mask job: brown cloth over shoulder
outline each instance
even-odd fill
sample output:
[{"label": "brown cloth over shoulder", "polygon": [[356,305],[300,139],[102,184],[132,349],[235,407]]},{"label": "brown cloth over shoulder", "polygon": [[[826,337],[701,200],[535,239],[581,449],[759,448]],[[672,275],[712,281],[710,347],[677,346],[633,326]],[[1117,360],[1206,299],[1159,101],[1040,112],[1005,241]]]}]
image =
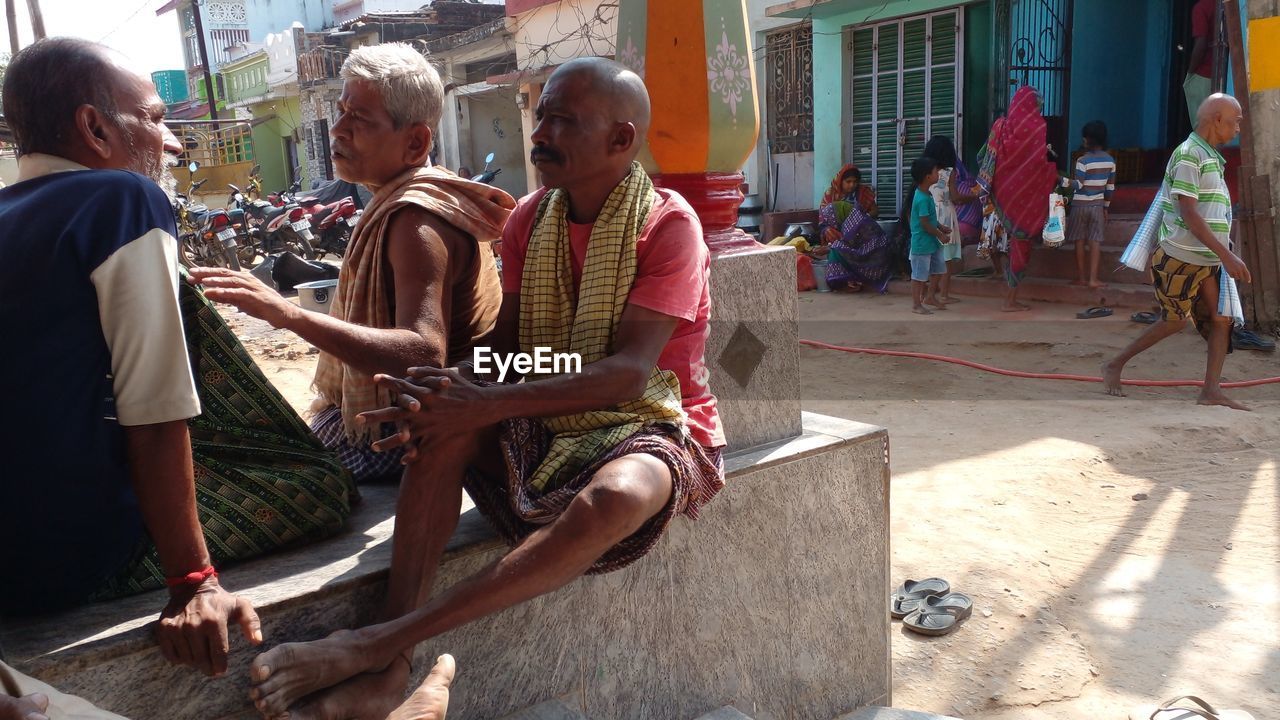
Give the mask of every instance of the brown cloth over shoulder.
[{"label": "brown cloth over shoulder", "polygon": [[[470,351],[473,342],[493,328],[501,303],[500,281],[489,244],[498,239],[515,202],[506,192],[491,186],[465,180],[440,167],[410,169],[378,190],[367,206],[348,248],[330,313],[339,320],[368,327],[385,329],[395,327],[391,270],[386,254],[386,237],[392,213],[411,204],[432,213],[477,241],[477,249],[464,267],[452,268],[451,315],[449,322],[448,359],[452,363]],[[345,432],[352,441],[368,441],[372,428],[358,427],[353,420],[358,414],[390,405],[390,396],[375,386],[371,376],[344,364],[330,353],[321,352],[313,384],[323,400],[341,408]]]}]

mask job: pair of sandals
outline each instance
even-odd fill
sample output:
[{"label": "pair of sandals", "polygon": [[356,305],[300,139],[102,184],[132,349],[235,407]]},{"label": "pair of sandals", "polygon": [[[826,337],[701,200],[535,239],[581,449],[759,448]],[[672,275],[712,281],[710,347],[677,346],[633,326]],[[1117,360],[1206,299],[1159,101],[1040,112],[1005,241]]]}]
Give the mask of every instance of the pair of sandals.
[{"label": "pair of sandals", "polygon": [[973,601],[964,593],[951,592],[949,582],[940,578],[929,578],[919,581],[908,579],[891,594],[890,601],[890,617],[902,620],[906,628],[919,634],[938,636],[949,634],[972,615]]},{"label": "pair of sandals", "polygon": [[1197,696],[1187,695],[1177,697],[1167,701],[1159,706],[1147,705],[1134,709],[1129,715],[1129,720],[1254,720],[1254,715],[1242,710],[1218,710]]}]

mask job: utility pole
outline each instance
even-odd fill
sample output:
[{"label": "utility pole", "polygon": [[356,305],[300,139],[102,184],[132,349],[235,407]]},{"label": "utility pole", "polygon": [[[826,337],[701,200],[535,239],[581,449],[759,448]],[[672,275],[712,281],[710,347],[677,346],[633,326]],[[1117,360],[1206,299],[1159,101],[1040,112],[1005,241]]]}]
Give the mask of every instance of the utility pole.
[{"label": "utility pole", "polygon": [[1249,0],[1250,63],[1246,63],[1244,36],[1237,0],[1224,0],[1224,12],[1236,98],[1240,101],[1244,117],[1240,135],[1241,163],[1239,176],[1242,211],[1240,215],[1240,235],[1242,255],[1252,274],[1253,282],[1242,297],[1251,320],[1264,330],[1274,330],[1280,322],[1280,256],[1277,252],[1278,220],[1274,208],[1280,204],[1280,183],[1271,182],[1273,177],[1280,177],[1280,74],[1280,65],[1269,54],[1274,52],[1273,42],[1266,39],[1268,33],[1280,38],[1280,4],[1273,0]]},{"label": "utility pole", "polygon": [[15,55],[19,52],[20,46],[17,26],[16,21],[16,0],[6,0],[6,10],[7,26],[11,50],[10,55]]},{"label": "utility pole", "polygon": [[35,41],[38,41],[45,38],[46,34],[41,9],[39,4],[39,0],[27,0],[27,3]]},{"label": "utility pole", "polygon": [[210,117],[216,130],[217,126],[218,116],[216,105],[215,90],[210,71],[210,65],[208,57],[199,4],[200,0],[191,0],[198,50],[203,70],[203,74]]}]

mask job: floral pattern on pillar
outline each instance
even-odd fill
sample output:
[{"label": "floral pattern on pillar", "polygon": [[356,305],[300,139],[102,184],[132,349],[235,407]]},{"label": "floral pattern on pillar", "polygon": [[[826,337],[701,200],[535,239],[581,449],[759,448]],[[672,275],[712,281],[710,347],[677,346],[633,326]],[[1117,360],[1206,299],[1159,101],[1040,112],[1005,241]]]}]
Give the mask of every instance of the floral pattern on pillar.
[{"label": "floral pattern on pillar", "polygon": [[698,212],[709,245],[716,251],[755,243],[736,228],[737,208],[741,202],[742,166],[755,146],[760,124],[754,68],[744,0],[620,0],[617,45],[617,60],[644,78],[653,106],[653,118],[641,160],[657,185],[679,191]]}]

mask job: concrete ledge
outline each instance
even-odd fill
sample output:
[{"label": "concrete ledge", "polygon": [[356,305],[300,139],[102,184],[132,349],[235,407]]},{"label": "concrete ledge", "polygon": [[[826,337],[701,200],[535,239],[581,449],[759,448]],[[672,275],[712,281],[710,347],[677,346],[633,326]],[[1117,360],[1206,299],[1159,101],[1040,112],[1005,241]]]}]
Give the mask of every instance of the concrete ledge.
[{"label": "concrete ledge", "polygon": [[[579,581],[562,590],[426,642],[419,651],[421,674],[440,651],[455,654],[460,667],[450,712],[460,718],[499,718],[547,700],[571,698],[586,717],[691,718],[727,704],[751,708],[755,718],[828,718],[871,704],[889,702],[889,623],[883,606],[889,582],[887,434],[881,428],[805,413],[802,436],[727,456],[729,485],[696,522],[677,521],[651,555],[625,571]],[[42,680],[133,719],[249,717],[247,665],[256,651],[236,637],[228,677],[212,680],[166,664],[150,638],[149,626],[163,602],[160,592],[8,627],[0,638],[11,664]],[[344,533],[330,540],[236,567],[225,573],[225,585],[253,600],[262,618],[268,644],[310,639],[372,620],[379,606],[390,556],[393,489],[372,487]],[[449,585],[499,556],[503,549],[476,510],[465,512],[437,580],[439,586]]]}]

